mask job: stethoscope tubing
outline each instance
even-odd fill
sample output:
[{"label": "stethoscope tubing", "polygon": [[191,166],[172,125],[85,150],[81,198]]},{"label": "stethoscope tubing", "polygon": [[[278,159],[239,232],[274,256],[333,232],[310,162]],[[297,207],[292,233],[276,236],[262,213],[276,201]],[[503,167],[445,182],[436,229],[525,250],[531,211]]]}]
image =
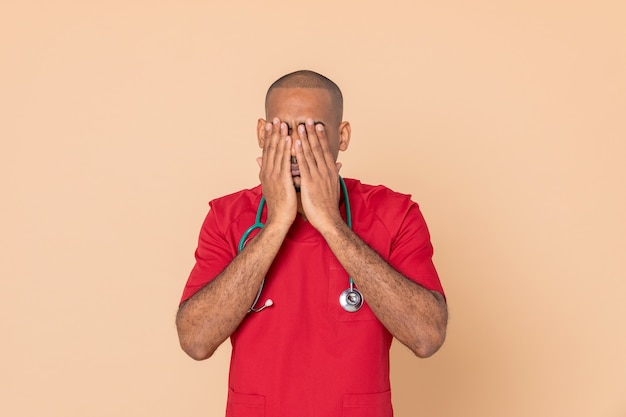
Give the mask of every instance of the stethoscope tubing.
[{"label": "stethoscope tubing", "polygon": [[[354,288],[354,283],[351,275],[349,278],[349,288],[340,294],[340,304],[346,311],[353,312],[358,311],[362,305],[363,299],[359,291]],[[265,205],[265,198],[262,196],[258,206],[254,224],[249,227],[243,234],[238,245],[238,253],[243,250],[252,232],[257,229],[264,229],[264,224],[261,220],[263,209]],[[342,177],[338,176],[342,192],[344,197],[346,210],[346,222],[350,230],[352,230],[352,216],[351,209],[347,187]],[[263,278],[256,296],[248,312],[259,312],[273,303],[269,298],[263,307],[255,308],[261,296],[265,283],[265,278]],[[352,299],[356,295],[358,302],[345,301]]]}]

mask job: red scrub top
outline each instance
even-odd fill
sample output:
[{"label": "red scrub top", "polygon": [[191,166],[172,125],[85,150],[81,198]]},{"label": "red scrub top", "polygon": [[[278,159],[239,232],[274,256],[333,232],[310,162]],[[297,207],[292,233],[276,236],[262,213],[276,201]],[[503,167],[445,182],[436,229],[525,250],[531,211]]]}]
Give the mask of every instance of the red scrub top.
[{"label": "red scrub top", "polygon": [[[349,276],[330,250],[320,233],[298,215],[267,275],[265,286],[257,307],[270,297],[275,304],[258,313],[250,313],[231,336],[232,351],[226,417],[310,417],[329,416],[388,417],[393,416],[389,376],[389,350],[393,337],[374,315],[366,301],[358,312],[347,312],[339,305],[339,296],[349,285]],[[393,192],[386,187],[365,185],[356,180],[345,179],[350,202],[354,232],[401,274],[430,290],[444,293],[432,260],[433,251],[428,230],[417,204],[410,200],[410,196]],[[261,187],[257,187],[213,200],[201,230],[195,264],[183,293],[182,301],[189,298],[221,272],[236,255],[239,241],[245,230],[253,224],[261,197]],[[342,215],[346,218],[345,205],[342,197],[341,206]]]}]

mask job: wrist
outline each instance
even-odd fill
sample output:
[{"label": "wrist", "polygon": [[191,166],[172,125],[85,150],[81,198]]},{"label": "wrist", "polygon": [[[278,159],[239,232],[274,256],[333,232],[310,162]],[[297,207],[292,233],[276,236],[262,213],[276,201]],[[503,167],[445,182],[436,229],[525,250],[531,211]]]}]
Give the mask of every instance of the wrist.
[{"label": "wrist", "polygon": [[265,223],[264,230],[266,229],[279,234],[286,235],[291,227],[295,218],[290,219],[286,218],[268,218]]},{"label": "wrist", "polygon": [[324,238],[328,241],[334,237],[335,237],[350,231],[350,229],[342,218],[339,215],[337,218],[333,218],[323,222],[318,225],[315,225],[316,229],[321,233]]}]

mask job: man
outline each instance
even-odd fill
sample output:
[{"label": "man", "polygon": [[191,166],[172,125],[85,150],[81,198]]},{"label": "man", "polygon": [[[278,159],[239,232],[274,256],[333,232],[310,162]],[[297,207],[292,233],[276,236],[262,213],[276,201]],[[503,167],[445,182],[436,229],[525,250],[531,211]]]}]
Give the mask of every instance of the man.
[{"label": "man", "polygon": [[[426,224],[415,202],[382,186],[368,186],[356,180],[345,179],[345,191],[339,173],[338,153],[349,148],[351,125],[342,119],[343,103],[341,92],[334,82],[312,71],[300,71],[283,76],[269,88],[266,97],[266,120],[259,119],[257,128],[258,142],[263,151],[259,160],[261,186],[214,200],[201,230],[195,265],[187,283],[176,320],[181,346],[195,360],[208,359],[224,340],[231,337],[232,351],[226,416],[306,417],[311,416],[392,416],[389,374],[389,350],[393,336],[422,358],[437,352],[445,339],[447,310],[442,288],[432,261],[432,248]],[[253,223],[260,203],[263,228],[252,238],[243,235]],[[365,301],[359,308],[361,295]]]}]

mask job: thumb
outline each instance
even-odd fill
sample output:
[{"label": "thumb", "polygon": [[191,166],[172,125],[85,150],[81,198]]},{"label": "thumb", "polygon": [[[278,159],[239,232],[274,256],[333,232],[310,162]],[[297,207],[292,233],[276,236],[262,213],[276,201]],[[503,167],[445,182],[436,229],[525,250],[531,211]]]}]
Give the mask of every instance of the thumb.
[{"label": "thumb", "polygon": [[341,170],[342,164],[341,162],[336,162],[337,173],[338,172]]}]

